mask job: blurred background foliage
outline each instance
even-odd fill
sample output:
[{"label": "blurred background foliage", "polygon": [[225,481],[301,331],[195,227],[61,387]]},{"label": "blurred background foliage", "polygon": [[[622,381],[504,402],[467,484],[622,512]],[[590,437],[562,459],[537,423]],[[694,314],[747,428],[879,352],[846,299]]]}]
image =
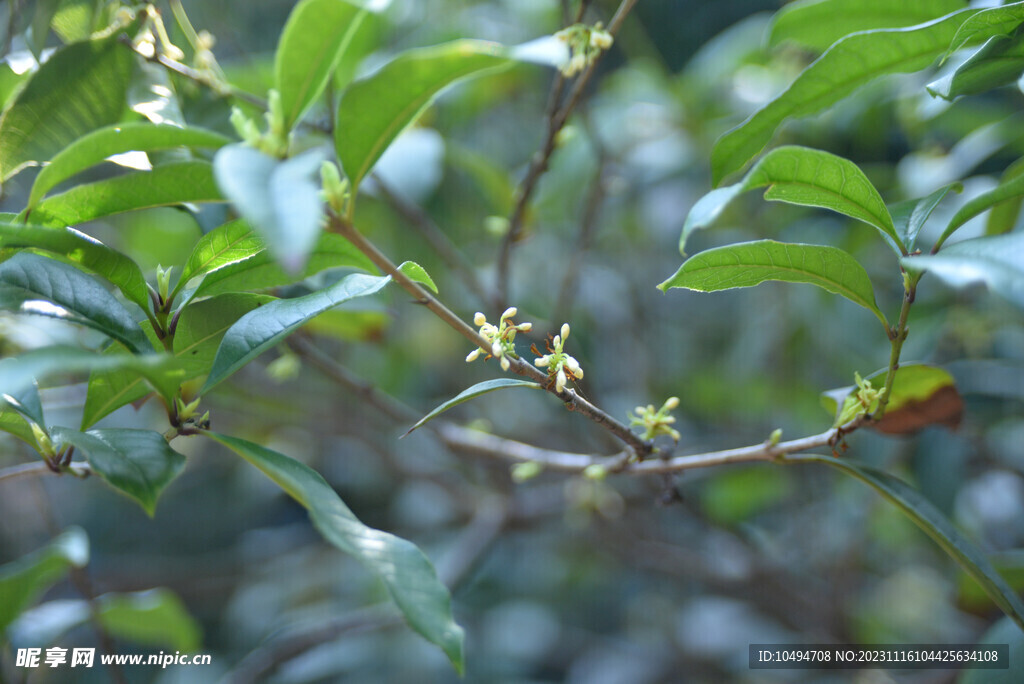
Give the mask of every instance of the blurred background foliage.
[{"label": "blurred background foliage", "polygon": [[[870,489],[816,466],[745,466],[687,472],[684,477],[587,480],[544,474],[522,485],[512,483],[507,465],[451,453],[426,430],[398,440],[409,424],[396,422],[285,349],[246,368],[208,400],[215,427],[292,455],[317,469],[366,523],[411,539],[426,550],[452,585],[456,617],[467,631],[467,682],[949,681],[880,671],[867,674],[747,670],[748,642],[974,642],[1002,615],[940,550]],[[678,267],[677,238],[689,208],[710,187],[708,160],[714,139],[780,91],[814,55],[793,46],[766,49],[764,36],[777,0],[641,0],[601,67],[542,179],[514,260],[511,300],[540,337],[569,320],[586,396],[621,419],[633,406],[681,397],[679,454],[757,443],[780,427],[787,438],[819,432],[831,424],[818,393],[885,366],[889,346],[867,311],[816,289],[777,284],[723,293],[660,292],[654,287]],[[445,656],[375,606],[386,594],[357,564],[321,542],[302,509],[250,468],[210,444],[181,439],[174,446],[190,457],[186,471],[164,495],[154,520],[98,481],[53,478],[0,486],[0,563],[22,557],[71,524],[86,530],[92,550],[88,573],[96,593],[168,589],[192,615],[158,645],[167,651],[197,627],[213,667],[126,671],[131,682],[249,681],[258,674],[274,682],[456,681]],[[1024,585],[1024,459],[1024,328],[1020,311],[981,291],[955,292],[927,277],[912,313],[904,359],[948,364],[967,402],[959,432],[932,427],[913,437],[887,438],[862,430],[848,439],[851,454],[906,478],[990,552],[1016,585]],[[488,292],[515,184],[542,141],[551,69],[527,65],[453,88],[383,158],[355,220],[393,259],[418,261],[433,275],[445,302],[468,321],[477,309],[497,315],[436,253],[400,209],[420,210],[456,244]],[[883,79],[822,115],[787,126],[776,140],[827,149],[859,163],[889,202],[923,195],[959,178],[968,190],[937,210],[950,217],[964,197],[994,186],[1001,170],[1022,154],[1020,88],[1010,87],[950,104],[926,95],[929,72]],[[465,364],[466,343],[396,289],[380,304],[326,313],[308,331],[322,348],[356,375],[422,413],[473,383],[495,377],[495,364]],[[557,0],[395,0],[359,34],[359,60],[342,66],[334,90],[404,49],[468,36],[516,44],[556,31],[562,24]],[[825,212],[765,202],[752,194],[732,203],[717,229],[693,237],[690,251],[764,236],[788,242],[829,242],[852,252],[869,269],[883,311],[896,312],[903,290],[894,258],[866,228]],[[194,25],[216,36],[216,55],[233,84],[262,95],[270,85],[277,36],[293,3],[281,0],[183,2]],[[602,454],[614,450],[607,435],[539,392],[488,395],[451,413],[456,420],[541,446]],[[172,208],[139,212],[91,226],[91,232],[138,259],[150,277],[157,264],[182,263],[198,235],[223,222],[225,208],[205,208],[194,214]],[[48,320],[0,315],[0,347],[7,354],[83,334]],[[185,120],[228,133],[229,101],[175,79]],[[43,392],[52,423],[76,424],[83,387]],[[100,424],[162,428],[166,416],[150,404],[122,409]],[[2,210],[19,210],[35,174],[27,171],[5,186]],[[29,643],[46,616],[30,612],[8,632],[13,644]],[[0,434],[0,467],[30,456],[18,442]],[[7,2],[3,17],[10,27],[30,16],[33,2]],[[80,625],[60,639],[63,646],[94,645],[94,633]],[[80,598],[79,588],[62,582],[46,595],[48,602]],[[608,20],[618,3],[593,0],[587,18]],[[103,671],[76,672],[75,682],[107,681]],[[128,638],[118,650],[150,652],[154,647]],[[36,674],[38,681],[70,681],[65,670]],[[984,215],[957,236],[983,234]]]}]

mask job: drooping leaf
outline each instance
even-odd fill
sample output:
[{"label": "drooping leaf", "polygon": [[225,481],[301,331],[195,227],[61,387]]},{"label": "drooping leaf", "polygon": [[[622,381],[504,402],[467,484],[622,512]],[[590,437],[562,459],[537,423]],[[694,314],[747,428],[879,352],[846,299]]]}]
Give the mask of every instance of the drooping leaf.
[{"label": "drooping leaf", "polygon": [[203,161],[188,161],[157,166],[150,171],[134,171],[110,179],[79,185],[65,192],[42,200],[29,215],[29,222],[58,227],[78,225],[88,221],[129,211],[188,203],[223,202],[224,198],[215,184],[211,165]]},{"label": "drooping leaf", "polygon": [[227,447],[259,469],[308,510],[313,524],[328,542],[357,559],[383,581],[395,603],[413,629],[443,650],[461,674],[463,667],[463,631],[454,621],[451,611],[449,594],[427,557],[411,542],[368,527],[361,523],[320,475],[298,461],[245,440],[215,433],[205,433],[211,438]]},{"label": "drooping leaf", "polygon": [[428,273],[418,263],[407,261],[398,266],[398,270],[408,277],[411,280],[425,286],[437,295],[438,290],[436,285]]},{"label": "drooping leaf", "polygon": [[[38,387],[33,383],[14,391],[4,391],[0,387],[0,411],[14,411],[42,427],[45,423]],[[17,365],[21,362],[15,357],[0,359],[0,367]]]},{"label": "drooping leaf", "polygon": [[93,470],[113,487],[138,502],[151,517],[154,513],[158,497],[170,482],[179,474],[185,463],[185,458],[171,448],[164,436],[155,431],[131,429],[102,429],[81,432],[67,428],[56,427],[51,430],[53,437],[64,444],[70,444],[86,455]]},{"label": "drooping leaf", "polygon": [[5,181],[27,165],[36,164],[49,160],[59,151],[91,131],[117,122],[123,113],[133,60],[132,52],[120,43],[119,30],[106,37],[72,44],[58,50],[32,75],[0,117],[0,182]]},{"label": "drooping leaf", "polygon": [[218,133],[204,129],[191,127],[183,128],[171,125],[155,125],[148,123],[123,123],[96,130],[73,142],[54,156],[48,165],[39,172],[33,184],[27,206],[31,210],[52,189],[62,182],[83,171],[104,161],[107,157],[131,151],[149,152],[179,147],[218,148],[230,142],[228,138]]},{"label": "drooping leaf", "polygon": [[0,634],[26,608],[31,605],[50,587],[60,581],[71,567],[84,567],[89,561],[89,543],[85,532],[79,528],[73,527],[67,529],[52,541],[48,546],[0,567]]},{"label": "drooping leaf", "polygon": [[354,191],[394,139],[419,116],[441,90],[462,78],[483,74],[513,64],[502,45],[481,41],[461,40],[432,47],[407,51],[373,74],[352,84],[345,93],[338,107],[335,131],[336,150]]},{"label": "drooping leaf", "polygon": [[315,245],[321,230],[323,211],[319,182],[316,176],[324,157],[322,150],[314,149],[287,160],[277,160],[257,150],[240,144],[223,147],[215,157],[214,168],[218,184],[228,198],[266,242],[271,252],[286,270],[294,273],[302,269]]},{"label": "drooping leaf", "polygon": [[[944,369],[925,364],[905,363],[898,368],[893,382],[892,391],[884,416],[879,420],[870,424],[872,428],[887,434],[906,434],[916,432],[930,425],[943,425],[953,430],[959,425],[963,411],[963,403],[951,374]],[[874,413],[878,407],[877,399],[865,408],[856,396],[857,387],[853,386],[830,391],[823,394],[822,399],[823,406],[836,417],[833,426],[843,425],[865,413]],[[873,390],[883,390],[888,369],[882,369],[863,379]]]},{"label": "drooping leaf", "polygon": [[927,85],[927,89],[930,94],[948,100],[952,100],[958,97],[979,94],[1006,85],[1015,83],[1024,71],[1024,34],[1018,32],[1012,36],[994,36],[978,49],[952,73]]},{"label": "drooping leaf", "polygon": [[353,37],[358,30],[368,11],[343,0],[301,0],[292,10],[282,32],[275,57],[275,87],[280,93],[286,128],[291,129],[307,109],[322,93],[333,73],[341,61]]},{"label": "drooping leaf", "polygon": [[786,90],[718,140],[712,154],[712,184],[716,186],[728,175],[740,169],[770,141],[775,131],[785,120],[814,114],[843,99],[865,84],[883,75],[918,71],[930,65],[946,50],[957,30],[976,10],[965,10],[913,27],[875,30],[856,33],[841,39],[804,70]]},{"label": "drooping leaf", "polygon": [[753,286],[769,281],[777,281],[812,284],[832,293],[841,295],[872,312],[888,328],[888,323],[876,304],[872,285],[864,268],[848,253],[835,247],[814,245],[781,243],[770,239],[729,245],[701,252],[686,260],[674,275],[658,286],[663,292],[675,287],[707,292]]},{"label": "drooping leaf", "polygon": [[[1016,196],[992,206],[986,226],[985,235],[998,235],[1009,232],[1014,228],[1020,215],[1022,203],[1024,203],[1024,194],[1017,194]],[[1024,176],[1024,158],[1020,158],[1010,165],[1004,172],[1000,180],[1001,186],[1018,177]]]},{"label": "drooping leaf", "polygon": [[391,280],[388,276],[381,277],[353,274],[322,290],[300,297],[272,302],[243,316],[226,333],[218,349],[208,379],[199,394],[204,394],[257,356],[275,345],[314,317],[346,301],[378,292]]},{"label": "drooping leaf", "polygon": [[179,283],[183,285],[193,278],[217,270],[226,266],[252,257],[264,249],[264,243],[253,232],[250,226],[244,220],[240,219],[222,225],[207,233],[197,242],[183,269]]},{"label": "drooping leaf", "polygon": [[957,230],[974,217],[995,206],[1024,197],[1024,173],[1013,174],[1007,173],[997,187],[987,192],[981,194],[964,204],[954,215],[936,243],[936,249],[940,246]]},{"label": "drooping leaf", "polygon": [[534,389],[542,389],[541,385],[535,382],[510,378],[500,378],[475,384],[454,397],[438,406],[427,414],[402,435],[403,437],[415,430],[444,412],[460,404],[492,391],[513,387],[522,387]]},{"label": "drooping leaf", "polygon": [[30,224],[0,223],[0,248],[20,248],[29,247],[50,252],[76,263],[101,276],[116,286],[131,301],[148,311],[151,303],[146,282],[140,268],[132,259],[91,237],[72,228],[45,228]]},{"label": "drooping leaf", "polygon": [[1017,232],[1012,234],[976,238],[957,243],[944,248],[937,254],[904,258],[900,263],[909,271],[924,271],[935,275],[952,287],[961,288],[977,284],[981,284],[1020,307],[1024,308],[1024,233]]},{"label": "drooping leaf", "polygon": [[1024,605],[1016,594],[992,566],[985,555],[960,533],[944,515],[919,492],[901,480],[884,472],[848,459],[822,455],[801,454],[784,456],[786,462],[813,462],[824,463],[850,475],[872,487],[893,504],[930,537],[967,572],[979,583],[998,606],[1024,630]]},{"label": "drooping leaf", "polygon": [[93,278],[72,267],[49,258],[26,252],[22,252],[0,264],[0,308],[23,313],[34,313],[68,320],[100,331],[122,342],[137,353],[149,348],[145,336],[130,312]]},{"label": "drooping leaf", "polygon": [[164,587],[140,592],[104,594],[96,598],[97,618],[109,634],[115,638],[138,644],[142,644],[185,652],[195,652],[201,647],[201,629],[197,621],[189,613],[179,597],[173,592]]},{"label": "drooping leaf", "polygon": [[913,250],[918,234],[934,210],[950,191],[962,192],[963,188],[962,183],[957,182],[942,187],[925,197],[901,202],[894,205],[890,208],[896,233],[908,250]]},{"label": "drooping leaf", "polygon": [[966,8],[964,0],[877,0],[799,0],[785,5],[774,15],[769,40],[770,44],[775,45],[784,41],[791,41],[814,50],[823,51],[839,39],[851,33],[874,29],[906,27],[926,22],[946,14]]},{"label": "drooping leaf", "polygon": [[686,219],[680,238],[680,252],[684,253],[685,244],[691,232],[710,225],[736,196],[750,190],[766,186],[765,199],[830,209],[864,222],[876,228],[889,245],[899,254],[907,252],[895,230],[892,218],[877,190],[858,167],[851,161],[823,151],[797,146],[784,146],[773,150],[764,156],[739,183],[716,189],[705,195],[694,205]]},{"label": "drooping leaf", "polygon": [[967,45],[985,41],[992,37],[1002,35],[1008,35],[1018,28],[1024,21],[1024,2],[1008,3],[1001,7],[994,7],[981,10],[969,17],[958,29],[950,42],[947,55]]}]

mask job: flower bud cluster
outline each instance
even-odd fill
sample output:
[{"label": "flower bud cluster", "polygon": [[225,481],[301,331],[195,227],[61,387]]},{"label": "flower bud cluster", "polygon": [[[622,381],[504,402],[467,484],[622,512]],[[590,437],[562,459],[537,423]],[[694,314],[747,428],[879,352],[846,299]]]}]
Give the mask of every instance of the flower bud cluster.
[{"label": "flower bud cluster", "polygon": [[[517,308],[510,307],[503,312],[497,325],[487,322],[485,315],[480,312],[476,313],[473,320],[475,325],[479,326],[479,334],[490,342],[490,352],[484,359],[498,358],[502,369],[506,371],[510,368],[510,358],[518,358],[515,351],[514,340],[517,332],[526,332],[532,329],[532,323],[514,324],[511,319],[517,314]],[[482,350],[478,347],[468,354],[466,358],[468,364],[481,356]]]},{"label": "flower bud cluster", "polygon": [[590,64],[604,51],[608,50],[613,45],[613,38],[610,33],[604,30],[602,24],[599,22],[592,27],[582,24],[576,24],[556,33],[555,37],[567,44],[570,50],[570,60],[560,69],[565,76],[570,77],[579,73]]},{"label": "flower bud cluster", "polygon": [[564,346],[571,329],[567,323],[562,325],[559,335],[555,335],[548,347],[549,354],[541,356],[534,361],[535,365],[541,368],[547,368],[549,377],[554,378],[556,390],[560,393],[565,387],[569,378],[580,379],[584,378],[584,373],[578,361],[572,356],[564,352]]},{"label": "flower bud cluster", "polygon": [[248,117],[237,107],[233,107],[229,120],[239,136],[246,144],[259,150],[270,156],[280,159],[287,157],[289,142],[289,135],[285,119],[283,107],[279,93],[273,89],[268,92],[268,110],[265,116],[267,128],[266,132],[261,131],[257,123]]},{"label": "flower bud cluster", "polygon": [[654,405],[637,406],[629,417],[631,426],[639,426],[644,428],[643,440],[651,440],[660,435],[670,436],[677,443],[681,437],[680,433],[670,426],[677,420],[669,413],[679,406],[680,401],[678,397],[672,396],[664,403],[661,408],[656,410]]}]

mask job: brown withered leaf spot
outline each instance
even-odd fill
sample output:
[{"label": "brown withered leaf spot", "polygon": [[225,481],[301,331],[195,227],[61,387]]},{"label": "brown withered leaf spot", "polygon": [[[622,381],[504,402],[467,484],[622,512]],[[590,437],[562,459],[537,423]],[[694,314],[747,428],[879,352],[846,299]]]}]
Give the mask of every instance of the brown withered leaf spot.
[{"label": "brown withered leaf spot", "polygon": [[929,425],[938,424],[953,430],[957,429],[961,421],[964,405],[961,397],[955,386],[947,385],[939,388],[929,397],[923,400],[910,400],[897,409],[887,411],[881,420],[871,426],[877,431],[887,434],[909,434],[914,433]]}]

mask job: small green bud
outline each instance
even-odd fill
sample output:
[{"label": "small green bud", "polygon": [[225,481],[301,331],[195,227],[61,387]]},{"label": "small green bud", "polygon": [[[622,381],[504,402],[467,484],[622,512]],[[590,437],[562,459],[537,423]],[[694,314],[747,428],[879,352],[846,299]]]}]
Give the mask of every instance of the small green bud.
[{"label": "small green bud", "polygon": [[55,449],[49,436],[45,430],[37,424],[33,422],[29,422],[30,427],[39,449],[41,455],[52,458],[55,454]]},{"label": "small green bud", "polygon": [[770,435],[768,441],[769,446],[773,447],[779,444],[782,436],[783,432],[781,428],[775,428]]},{"label": "small green bud", "polygon": [[598,464],[591,464],[584,469],[583,476],[588,479],[594,481],[602,481],[607,477],[608,471],[604,465]]},{"label": "small green bud", "polygon": [[162,301],[166,303],[170,289],[170,283],[171,273],[173,270],[173,266],[164,269],[158,264],[156,268],[156,276],[158,287],[158,292]]},{"label": "small green bud", "polygon": [[229,119],[237,134],[242,141],[251,146],[258,146],[260,141],[261,135],[255,123],[251,120],[237,107],[233,107]]},{"label": "small green bud", "polygon": [[321,176],[322,188],[326,202],[337,214],[344,214],[345,205],[347,199],[348,183],[347,179],[342,179],[337,165],[326,159],[321,166]]},{"label": "small green bud", "polygon": [[538,476],[543,470],[542,464],[536,461],[526,461],[528,462],[516,463],[510,468],[512,480],[519,484],[526,482]]},{"label": "small green bud", "polygon": [[284,112],[280,94],[275,88],[268,91],[268,111],[266,117],[269,132],[276,137],[283,137],[287,135],[287,131]]}]

